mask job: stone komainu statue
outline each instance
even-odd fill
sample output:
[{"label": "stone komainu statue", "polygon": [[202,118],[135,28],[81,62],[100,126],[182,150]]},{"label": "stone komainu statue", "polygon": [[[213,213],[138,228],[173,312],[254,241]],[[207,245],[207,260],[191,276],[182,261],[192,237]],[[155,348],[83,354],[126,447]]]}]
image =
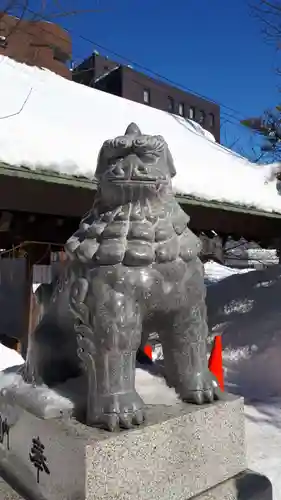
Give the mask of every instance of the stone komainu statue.
[{"label": "stone komainu statue", "polygon": [[81,367],[86,369],[88,381],[87,424],[100,425],[113,431],[118,426],[127,428],[144,420],[143,403],[135,389],[135,373],[136,353],[140,345],[145,344],[150,333],[157,331],[162,342],[167,383],[174,388],[183,401],[199,404],[208,403],[221,396],[217,382],[208,369],[206,348],[207,330],[203,268],[199,259],[200,241],[187,226],[189,219],[176,201],[172,192],[171,179],[176,173],[171,154],[165,141],[161,136],[142,135],[136,124],[130,124],[124,136],[104,142],[100,152],[96,172],[99,187],[93,207],[82,220],[78,230],[64,245],[69,260],[56,288],[47,312],[31,337],[23,373],[27,382],[54,384],[78,374]]}]

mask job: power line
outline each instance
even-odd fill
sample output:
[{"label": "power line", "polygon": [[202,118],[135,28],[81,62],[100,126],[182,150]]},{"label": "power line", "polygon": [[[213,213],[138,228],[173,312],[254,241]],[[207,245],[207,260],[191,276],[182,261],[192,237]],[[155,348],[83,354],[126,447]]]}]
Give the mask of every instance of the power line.
[{"label": "power line", "polygon": [[[77,69],[81,63],[77,63],[76,68],[74,68],[73,73],[73,74],[78,76],[81,74],[85,74],[93,72],[95,68],[92,66],[89,67],[84,69]],[[222,117],[226,116],[226,117],[235,119],[237,118],[227,113],[223,111],[221,111],[221,115]],[[114,70],[123,66],[120,64],[116,63],[118,64],[111,70],[108,70],[111,72],[114,68]],[[239,121],[237,122],[239,123],[228,121],[230,123],[232,123],[237,125],[241,125]],[[164,89],[159,88],[159,91],[165,93],[166,93],[166,90]],[[107,71],[105,74],[100,77],[100,78],[107,75],[108,73]],[[84,62],[82,59],[82,63]],[[90,59],[90,58],[91,57],[87,58]]]},{"label": "power line", "polygon": [[[93,66],[88,68],[82,69],[77,70],[78,66],[82,63],[78,63],[77,64],[76,68],[74,68],[73,74],[77,75],[90,73],[91,72],[95,69],[94,68]],[[233,124],[235,125],[242,126],[240,122],[236,116],[235,118],[235,116],[225,112],[226,111],[221,110],[221,117],[227,117],[238,121],[236,122],[232,121],[228,119],[228,122]],[[180,86],[171,81],[176,88],[179,88]],[[83,61],[86,59],[83,59],[82,62],[83,64]],[[182,88],[184,89],[183,85]],[[193,95],[195,94],[193,93],[192,93]],[[211,102],[213,101],[208,101]]]},{"label": "power line", "polygon": [[[206,96],[195,91],[180,83],[176,82],[169,78],[164,76],[159,73],[152,70],[122,55],[117,52],[110,49],[80,34],[75,32],[74,30],[68,29],[62,26],[63,29],[85,41],[113,55],[118,58],[122,59],[132,65],[156,76],[161,79],[172,85],[182,89],[194,95],[210,102],[228,110],[238,115],[242,118],[244,118],[240,111],[237,110],[218,101],[213,100]],[[27,7],[26,10],[31,13],[35,15],[40,20],[51,22],[47,17],[40,14]],[[236,119],[236,117],[225,112],[224,111],[224,115]],[[68,40],[62,36],[58,36],[58,38],[64,41]],[[42,27],[42,31],[48,31]]]},{"label": "power line", "polygon": [[111,54],[126,61],[134,66],[138,67],[143,70],[154,75],[163,80],[176,87],[181,88],[190,93],[194,95],[226,109],[238,115],[243,116],[240,112],[218,101],[216,101],[204,95],[197,92],[182,84],[162,75],[159,73],[154,71],[149,68],[138,63],[130,59],[115,52],[108,48],[86,38],[81,35],[77,35],[82,39]]},{"label": "power line", "polygon": [[[94,66],[88,67],[90,68],[81,69],[77,69],[80,63],[76,63],[76,67],[74,67],[74,69],[73,74],[78,76],[81,74],[86,74],[91,72],[94,71]],[[221,110],[221,117],[227,116],[225,117],[231,118],[239,121],[235,122],[230,120],[227,120],[234,125],[237,125],[242,126],[239,120],[235,116],[225,112],[226,111]],[[83,57],[81,62],[83,63],[85,60]],[[120,65],[118,67],[122,66],[121,62]],[[116,63],[117,65],[119,64],[117,63]],[[162,91],[165,92],[165,90]],[[176,85],[175,83],[174,86]]]}]

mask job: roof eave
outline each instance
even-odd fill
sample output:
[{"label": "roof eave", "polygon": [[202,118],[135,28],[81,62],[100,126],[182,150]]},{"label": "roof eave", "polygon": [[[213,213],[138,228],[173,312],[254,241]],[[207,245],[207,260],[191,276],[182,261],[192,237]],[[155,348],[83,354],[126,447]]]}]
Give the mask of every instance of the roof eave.
[{"label": "roof eave", "polygon": [[[3,162],[0,162],[0,175],[18,177],[38,181],[42,181],[50,183],[61,184],[79,188],[95,190],[97,187],[97,181],[94,179],[90,179],[85,177],[71,176],[66,174],[62,174],[55,171],[40,169],[33,170],[27,167],[18,167],[12,166]],[[217,209],[239,213],[245,213],[257,216],[281,219],[281,213],[263,211],[252,207],[241,206],[225,202],[220,202],[212,200],[205,200],[188,195],[182,194],[176,194],[176,198],[179,203],[182,204],[199,206],[213,209]]]}]

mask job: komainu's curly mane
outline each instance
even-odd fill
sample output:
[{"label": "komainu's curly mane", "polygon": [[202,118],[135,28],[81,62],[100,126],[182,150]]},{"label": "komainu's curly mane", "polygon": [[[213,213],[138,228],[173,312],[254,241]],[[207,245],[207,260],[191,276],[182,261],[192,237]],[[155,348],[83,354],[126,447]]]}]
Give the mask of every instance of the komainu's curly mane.
[{"label": "komainu's curly mane", "polygon": [[161,263],[173,261],[179,258],[188,261],[197,256],[201,248],[200,240],[187,228],[189,218],[176,201],[173,194],[171,180],[176,173],[171,153],[163,137],[142,135],[136,124],[131,124],[124,135],[113,140],[105,141],[100,151],[95,175],[100,184],[92,209],[81,221],[79,229],[68,241],[65,248],[70,259],[86,263],[92,262],[96,266],[122,264],[126,266],[147,266],[153,263]]},{"label": "komainu's curly mane", "polygon": [[131,266],[147,266],[155,262],[161,263],[175,260],[179,258],[188,261],[199,254],[201,247],[200,240],[191,232],[187,226],[189,218],[171,195],[161,202],[152,205],[148,199],[144,203],[137,202],[119,206],[110,211],[104,209],[98,192],[96,200],[92,209],[81,221],[79,229],[68,241],[66,245],[66,252],[71,260],[78,258],[83,264],[92,261],[97,265],[112,265],[120,263]]}]

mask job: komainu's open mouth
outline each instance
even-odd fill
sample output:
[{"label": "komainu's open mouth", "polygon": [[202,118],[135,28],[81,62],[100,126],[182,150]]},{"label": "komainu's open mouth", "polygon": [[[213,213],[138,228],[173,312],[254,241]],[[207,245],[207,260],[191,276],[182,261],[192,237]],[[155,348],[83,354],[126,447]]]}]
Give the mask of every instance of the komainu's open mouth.
[{"label": "komainu's open mouth", "polygon": [[168,182],[169,181],[165,178],[161,179],[159,177],[155,177],[147,178],[149,177],[143,178],[139,177],[127,179],[115,177],[107,177],[106,181],[111,183],[118,184],[127,184],[125,185],[132,184],[149,184],[154,185],[167,184]]},{"label": "komainu's open mouth", "polygon": [[155,179],[139,179],[141,178],[129,179],[114,178],[110,179],[107,179],[109,182],[121,184],[145,184],[149,183],[152,184],[156,184],[158,180],[154,178]]}]

